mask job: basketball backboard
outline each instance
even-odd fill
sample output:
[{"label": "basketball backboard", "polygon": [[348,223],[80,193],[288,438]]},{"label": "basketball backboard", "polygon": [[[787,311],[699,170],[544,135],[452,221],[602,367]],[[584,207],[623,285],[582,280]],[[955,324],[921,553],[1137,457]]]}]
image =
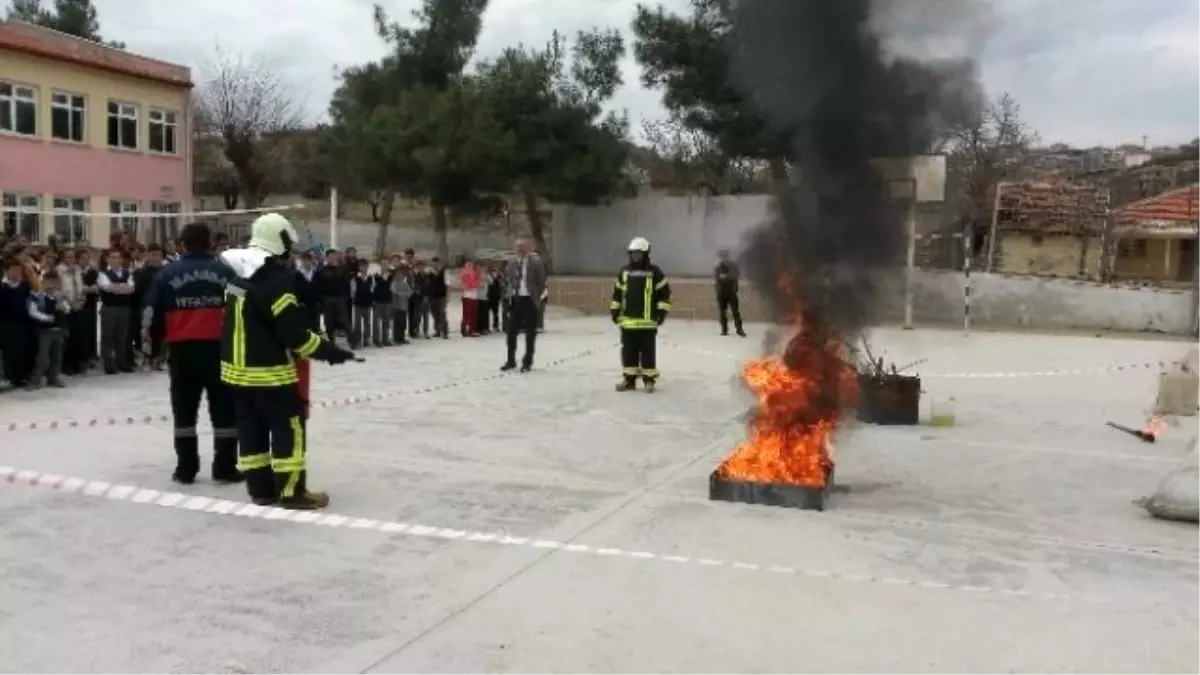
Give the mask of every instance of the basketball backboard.
[{"label": "basketball backboard", "polygon": [[945,200],[946,160],[945,155],[921,155],[909,157],[873,159],[872,163],[889,185],[889,192],[893,198],[906,199],[915,197],[915,201],[919,203],[941,202]]}]

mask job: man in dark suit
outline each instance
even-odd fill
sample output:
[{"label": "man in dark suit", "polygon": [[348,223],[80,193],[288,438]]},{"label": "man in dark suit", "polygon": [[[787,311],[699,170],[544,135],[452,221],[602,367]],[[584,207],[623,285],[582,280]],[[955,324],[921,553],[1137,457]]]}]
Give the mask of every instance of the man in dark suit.
[{"label": "man in dark suit", "polygon": [[508,261],[506,268],[509,318],[507,329],[507,358],[500,370],[507,371],[517,368],[516,353],[518,333],[525,333],[525,346],[520,368],[521,373],[532,369],[540,311],[540,302],[546,286],[546,271],[543,262],[532,250],[530,241],[523,237],[516,241],[516,256]]}]

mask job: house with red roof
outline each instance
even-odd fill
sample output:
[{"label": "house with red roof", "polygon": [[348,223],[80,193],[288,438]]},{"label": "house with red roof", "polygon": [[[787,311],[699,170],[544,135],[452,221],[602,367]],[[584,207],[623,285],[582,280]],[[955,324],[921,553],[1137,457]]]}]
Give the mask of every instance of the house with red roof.
[{"label": "house with red roof", "polygon": [[1197,243],[1200,236],[1200,183],[1167,191],[1158,195],[1130,203],[1115,210],[1113,233],[1117,244],[1113,267],[1114,274],[1119,278],[1183,282],[1191,282],[1197,279]]}]

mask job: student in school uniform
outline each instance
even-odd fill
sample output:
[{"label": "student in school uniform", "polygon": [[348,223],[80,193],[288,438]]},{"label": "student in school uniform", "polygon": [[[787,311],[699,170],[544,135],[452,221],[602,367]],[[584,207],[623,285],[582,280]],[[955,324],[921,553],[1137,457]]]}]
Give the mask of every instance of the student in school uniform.
[{"label": "student in school uniform", "polygon": [[353,329],[351,337],[351,349],[357,349],[365,347],[371,342],[372,322],[372,310],[374,302],[374,279],[369,270],[369,262],[365,259],[357,259],[357,274],[351,279],[351,288],[353,323]]},{"label": "student in school uniform", "polygon": [[396,270],[392,270],[389,263],[380,259],[378,263],[380,267],[379,271],[372,275],[373,314],[372,323],[373,344],[377,347],[392,346],[393,298],[391,283]]}]

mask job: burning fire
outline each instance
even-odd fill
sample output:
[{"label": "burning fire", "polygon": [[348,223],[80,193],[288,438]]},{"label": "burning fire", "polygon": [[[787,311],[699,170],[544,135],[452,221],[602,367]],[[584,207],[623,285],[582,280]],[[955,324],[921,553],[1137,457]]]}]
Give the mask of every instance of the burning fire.
[{"label": "burning fire", "polygon": [[843,357],[843,345],[839,340],[820,330],[819,320],[807,313],[796,320],[799,330],[787,344],[782,354],[748,362],[743,369],[743,379],[756,396],[758,403],[749,427],[749,436],[717,468],[719,478],[756,482],[790,484],[817,488],[824,487],[833,464],[831,439],[844,410],[856,404],[858,392],[856,371]]}]

